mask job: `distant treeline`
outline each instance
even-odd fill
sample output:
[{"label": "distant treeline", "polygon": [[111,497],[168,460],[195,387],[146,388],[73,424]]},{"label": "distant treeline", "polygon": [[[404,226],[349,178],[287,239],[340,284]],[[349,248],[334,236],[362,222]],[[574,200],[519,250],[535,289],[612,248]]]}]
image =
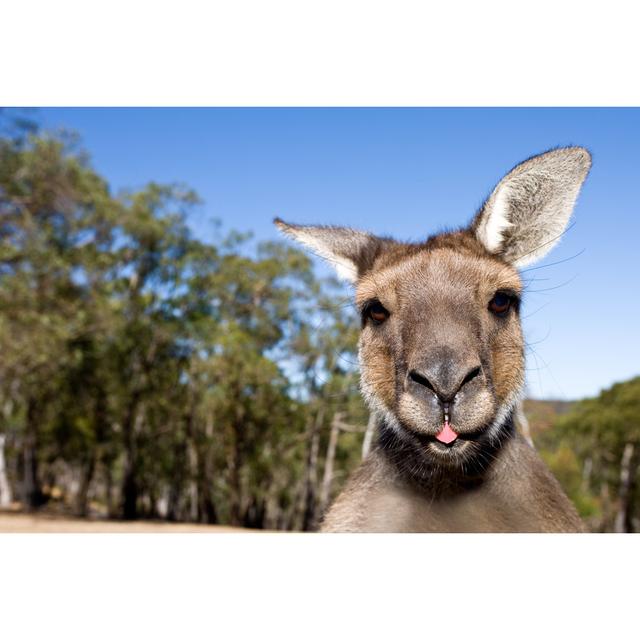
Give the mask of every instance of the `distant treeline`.
[{"label": "distant treeline", "polygon": [[[373,427],[357,390],[356,348],[358,324],[351,303],[334,281],[317,279],[306,255],[282,243],[253,244],[249,238],[232,232],[222,237],[212,223],[212,241],[197,238],[187,225],[187,214],[200,204],[196,194],[184,186],[151,184],[137,191],[113,194],[72,136],[40,132],[31,123],[13,121],[0,114],[0,507],[17,501],[30,510],[52,505],[82,515],[99,514],[114,518],[153,518],[294,530],[311,530],[329,501],[370,445]],[[579,404],[552,428],[533,431],[537,445],[594,530],[637,530],[640,378],[603,398]]]},{"label": "distant treeline", "polygon": [[308,529],[315,523],[322,507],[359,457],[368,417],[358,395],[355,368],[356,323],[343,291],[314,277],[308,257],[283,243],[265,243],[251,249],[247,238],[234,232],[211,243],[196,238],[186,225],[186,215],[199,204],[196,194],[181,186],[150,184],[138,191],[113,195],[105,181],[91,167],[74,140],[6,124],[0,146],[0,442],[6,470],[0,474],[0,499],[6,504],[13,499],[32,509],[58,502],[84,516],[92,510],[127,519],[144,517],[287,529]]},{"label": "distant treeline", "polygon": [[640,532],[640,493],[639,489],[640,449],[640,376],[616,385],[600,393],[599,397],[586,399],[572,405],[569,411],[554,415],[552,410],[550,424],[539,406],[530,406],[530,420],[537,425],[536,445],[592,531]]}]

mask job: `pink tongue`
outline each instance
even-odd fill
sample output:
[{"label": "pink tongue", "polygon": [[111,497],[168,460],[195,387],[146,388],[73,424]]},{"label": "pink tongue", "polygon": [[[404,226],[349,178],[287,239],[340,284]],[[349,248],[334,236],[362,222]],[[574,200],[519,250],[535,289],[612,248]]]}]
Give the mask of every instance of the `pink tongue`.
[{"label": "pink tongue", "polygon": [[448,421],[445,421],[443,429],[435,436],[437,440],[445,444],[449,444],[457,439],[458,435],[449,425]]}]

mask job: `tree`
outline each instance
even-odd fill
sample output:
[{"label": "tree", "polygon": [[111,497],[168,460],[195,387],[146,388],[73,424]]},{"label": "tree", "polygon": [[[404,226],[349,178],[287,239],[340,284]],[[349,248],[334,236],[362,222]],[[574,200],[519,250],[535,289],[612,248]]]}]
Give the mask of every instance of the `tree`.
[{"label": "tree", "polygon": [[597,397],[581,401],[568,413],[558,419],[552,430],[540,439],[544,455],[563,485],[593,529],[604,531],[638,531],[640,524],[638,517],[638,469],[640,462],[640,376],[623,383],[619,383],[604,391]]},{"label": "tree", "polygon": [[22,417],[21,441],[22,459],[22,499],[25,505],[35,508],[43,502],[38,454],[43,424],[50,418],[52,400],[58,396],[63,374],[73,355],[66,346],[82,333],[85,315],[81,281],[81,247],[87,241],[88,221],[99,212],[108,195],[106,184],[87,167],[82,156],[72,154],[73,141],[42,136],[30,139],[29,144],[22,138],[0,140],[0,309],[0,348],[4,356],[0,367],[0,383],[4,400],[12,404]]}]

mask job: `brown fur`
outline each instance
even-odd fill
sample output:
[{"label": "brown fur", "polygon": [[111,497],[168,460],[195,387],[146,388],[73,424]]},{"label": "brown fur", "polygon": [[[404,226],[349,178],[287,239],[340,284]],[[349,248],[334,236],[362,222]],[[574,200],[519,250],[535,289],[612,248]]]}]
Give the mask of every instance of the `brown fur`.
[{"label": "brown fur", "polygon": [[321,530],[328,532],[583,532],[583,526],[574,509],[556,481],[533,450],[520,436],[515,435],[503,449],[498,464],[494,465],[482,484],[444,499],[435,499],[408,483],[380,449],[374,450],[353,475],[325,517]]}]

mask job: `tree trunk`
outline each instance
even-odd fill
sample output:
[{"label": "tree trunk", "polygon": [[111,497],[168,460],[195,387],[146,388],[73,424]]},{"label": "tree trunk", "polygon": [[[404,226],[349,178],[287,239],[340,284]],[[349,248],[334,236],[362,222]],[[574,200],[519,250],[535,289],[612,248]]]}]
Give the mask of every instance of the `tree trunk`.
[{"label": "tree trunk", "polygon": [[204,477],[199,494],[199,521],[209,524],[216,524],[218,521],[218,517],[208,481]]},{"label": "tree trunk", "polygon": [[245,510],[242,523],[243,527],[257,529],[264,529],[264,522],[266,513],[264,501],[256,498],[252,497],[247,508]]},{"label": "tree trunk", "polygon": [[330,499],[333,476],[333,467],[335,458],[340,426],[339,428],[340,417],[336,414],[332,421],[329,441],[327,449],[320,499],[319,511],[322,515],[328,505]]},{"label": "tree trunk", "polygon": [[8,480],[6,470],[5,454],[6,434],[0,434],[0,508],[6,508],[12,503],[12,495],[10,486]]},{"label": "tree trunk", "polygon": [[[194,522],[198,522],[199,508],[199,496],[198,485],[199,467],[198,452],[191,436],[190,435],[187,445],[187,455],[189,474],[188,494],[189,498],[189,519]],[[191,424],[188,430],[191,431]]]},{"label": "tree trunk", "polygon": [[[213,498],[212,489],[214,471],[211,456],[211,447],[207,444],[202,451],[199,460],[198,481],[200,486],[199,493],[199,520],[204,523],[215,524],[218,522],[218,515]],[[208,411],[205,422],[205,434],[207,443],[211,442],[214,436],[214,417],[212,413]]]},{"label": "tree trunk", "polygon": [[178,521],[180,516],[180,504],[181,484],[179,480],[175,479],[170,486],[169,489],[167,505],[167,514],[166,519],[171,522]]},{"label": "tree trunk", "polygon": [[212,477],[211,462],[209,453],[206,449],[198,458],[199,465],[198,468],[198,483],[199,487],[198,496],[199,500],[198,505],[198,521],[210,524],[215,524],[219,521],[212,493]]},{"label": "tree trunk", "polygon": [[81,517],[86,517],[88,513],[88,495],[96,464],[96,460],[95,449],[93,448],[88,458],[81,467],[81,474],[78,492],[76,500],[76,514]]},{"label": "tree trunk", "polygon": [[626,443],[621,460],[620,473],[620,486],[618,494],[618,509],[615,520],[614,531],[618,533],[632,532],[631,503],[630,497],[632,490],[636,468],[633,463],[635,448],[634,443]]},{"label": "tree trunk", "polygon": [[305,485],[303,495],[303,505],[302,530],[307,531],[312,530],[315,526],[318,513],[317,493],[318,479],[317,469],[319,453],[320,435],[320,429],[324,420],[324,416],[325,412],[324,407],[320,407],[313,421],[310,425],[309,434],[309,445],[306,468],[305,481]]},{"label": "tree trunk", "polygon": [[137,506],[139,490],[137,480],[135,466],[135,462],[129,462],[126,467],[122,490],[122,515],[124,520],[135,520],[138,516],[138,508]]},{"label": "tree trunk", "polygon": [[108,518],[115,518],[115,506],[113,498],[113,473],[111,459],[104,462],[105,486],[105,496]]},{"label": "tree trunk", "polygon": [[134,397],[129,407],[123,426],[123,430],[125,438],[126,457],[125,462],[124,476],[122,488],[122,515],[124,520],[135,520],[138,516],[138,509],[139,487],[138,476],[137,443],[137,429],[141,415],[138,409],[138,398]]},{"label": "tree trunk", "polygon": [[227,463],[229,483],[230,519],[231,526],[241,526],[243,522],[243,516],[242,511],[243,501],[242,480],[241,473],[244,460],[245,443],[244,442],[244,417],[243,410],[239,402],[236,408],[236,418],[231,427],[231,436],[227,451]]},{"label": "tree trunk", "polygon": [[227,458],[227,464],[229,481],[230,523],[233,526],[240,526],[241,522],[241,491],[240,464],[238,447],[235,442],[229,446]]},{"label": "tree trunk", "polygon": [[376,428],[377,422],[377,418],[376,413],[372,411],[369,415],[368,421],[363,440],[362,449],[362,459],[366,458],[371,449],[371,447]]},{"label": "tree trunk", "polygon": [[535,448],[535,446],[531,434],[529,422],[525,414],[522,402],[520,400],[515,407],[514,416],[516,424],[519,428],[521,433],[525,439],[531,446]]},{"label": "tree trunk", "polygon": [[583,466],[581,486],[581,493],[589,493],[590,489],[592,472],[593,470],[593,460],[591,457],[587,457],[585,461]]},{"label": "tree trunk", "polygon": [[36,509],[44,504],[45,500],[39,481],[37,453],[38,437],[38,417],[35,403],[30,399],[27,406],[26,426],[26,430],[23,442],[23,475],[22,498],[23,506],[28,510]]}]

